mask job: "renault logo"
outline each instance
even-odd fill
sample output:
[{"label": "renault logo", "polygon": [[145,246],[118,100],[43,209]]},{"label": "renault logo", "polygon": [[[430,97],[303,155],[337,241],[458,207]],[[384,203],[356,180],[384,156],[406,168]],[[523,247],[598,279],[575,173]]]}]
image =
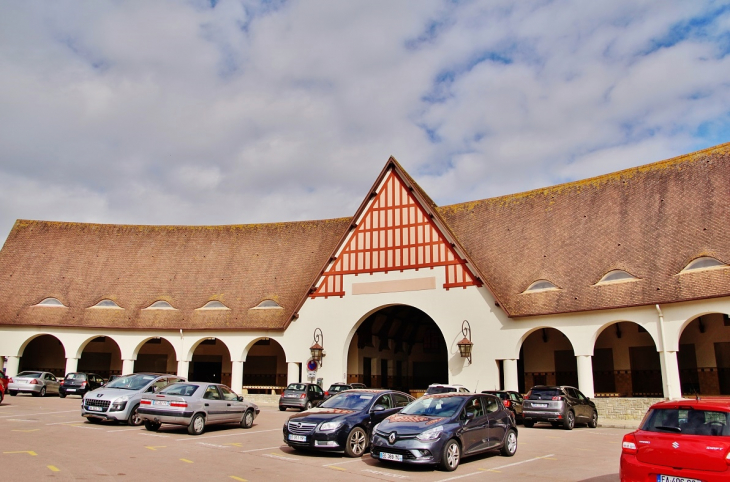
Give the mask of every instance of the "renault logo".
[{"label": "renault logo", "polygon": [[391,432],[388,438],[389,443],[392,444],[396,441],[396,434],[395,432]]}]

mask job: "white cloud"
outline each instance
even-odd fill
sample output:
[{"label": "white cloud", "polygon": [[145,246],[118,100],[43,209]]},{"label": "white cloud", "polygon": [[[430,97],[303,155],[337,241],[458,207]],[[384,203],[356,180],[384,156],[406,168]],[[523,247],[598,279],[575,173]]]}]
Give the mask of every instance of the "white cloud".
[{"label": "white cloud", "polygon": [[0,2],[0,217],[0,237],[5,235],[16,218],[146,224],[227,224],[351,216],[390,154],[395,156],[439,204],[489,197],[600,174],[658,160],[726,140],[730,131],[729,8],[716,2],[506,2],[389,2],[294,1],[288,2],[220,1],[211,9],[209,1],[162,1],[152,2],[34,3]]}]

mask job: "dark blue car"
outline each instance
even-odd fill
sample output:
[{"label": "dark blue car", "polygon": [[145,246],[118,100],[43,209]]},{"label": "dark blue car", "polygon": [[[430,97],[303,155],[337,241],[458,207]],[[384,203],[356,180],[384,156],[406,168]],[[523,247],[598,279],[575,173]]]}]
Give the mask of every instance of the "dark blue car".
[{"label": "dark blue car", "polygon": [[371,456],[381,461],[414,464],[436,464],[448,472],[456,469],[462,457],[499,449],[503,456],[513,456],[517,449],[517,431],[514,416],[502,403],[498,397],[486,394],[448,393],[449,394],[427,395],[411,403],[399,413],[386,418],[373,429]]},{"label": "dark blue car", "polygon": [[317,407],[292,416],[285,424],[283,428],[284,441],[292,448],[343,452],[350,457],[361,457],[368,448],[373,427],[385,418],[398,412],[412,401],[414,397],[401,392],[390,390],[367,390],[348,390],[330,398]]}]

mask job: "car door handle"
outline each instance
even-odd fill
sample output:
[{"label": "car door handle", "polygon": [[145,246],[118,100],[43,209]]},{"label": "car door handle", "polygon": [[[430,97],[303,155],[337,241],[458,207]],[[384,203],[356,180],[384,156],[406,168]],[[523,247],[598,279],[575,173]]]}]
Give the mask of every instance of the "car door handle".
[{"label": "car door handle", "polygon": [[230,407],[232,405],[229,403],[226,405]]},{"label": "car door handle", "polygon": [[207,403],[205,403],[204,406],[206,406],[206,407],[210,405]]}]

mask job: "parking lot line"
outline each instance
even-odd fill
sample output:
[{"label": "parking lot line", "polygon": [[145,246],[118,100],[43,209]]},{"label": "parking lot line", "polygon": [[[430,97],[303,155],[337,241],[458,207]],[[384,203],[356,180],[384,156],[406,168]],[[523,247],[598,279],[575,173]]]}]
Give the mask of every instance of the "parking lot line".
[{"label": "parking lot line", "polygon": [[254,431],[250,431],[234,433],[204,437],[193,437],[177,439],[176,442],[185,441],[198,441],[216,438],[226,437],[240,435],[246,435],[262,433],[266,432],[279,431],[282,429],[278,428],[276,429],[262,430]]},{"label": "parking lot line", "polygon": [[29,429],[25,430],[17,429],[13,429],[12,432],[25,432],[23,433],[38,431],[41,429]]},{"label": "parking lot line", "polygon": [[130,431],[135,430],[139,431],[141,429],[137,427],[133,428],[131,428],[115,430],[107,430],[107,433],[116,432]]},{"label": "parking lot line", "polygon": [[[77,409],[75,410],[62,411],[54,412],[45,412],[29,414],[23,414],[23,416],[27,416],[46,415],[62,413],[77,413],[80,411]],[[5,416],[0,416],[0,418],[4,418],[16,416],[17,415],[3,415]]]},{"label": "parking lot line", "polygon": [[[502,469],[524,464],[526,463],[533,462],[538,460],[549,459],[555,455],[553,454],[547,455],[512,463],[489,469],[486,470],[496,471]],[[437,482],[443,482],[460,479],[468,477],[475,475],[480,475],[485,469],[479,469],[480,471],[453,477],[444,479],[441,479]]]},{"label": "parking lot line", "polygon": [[268,457],[280,460],[283,460],[293,462],[299,462],[299,459],[290,457],[283,456],[278,454],[263,454],[264,457]]},{"label": "parking lot line", "polygon": [[340,467],[332,465],[325,465],[323,466],[332,469],[343,471],[347,471],[347,469]]},{"label": "parking lot line", "polygon": [[181,459],[178,460],[185,462],[186,463],[192,464],[194,462],[188,459],[181,458]]},{"label": "parking lot line", "polygon": [[233,476],[232,475],[228,477],[230,478],[240,482],[248,482],[247,479],[239,478],[241,477]]},{"label": "parking lot line", "polygon": [[71,421],[61,422],[50,423],[44,424],[47,426],[57,425],[70,424],[74,424],[79,422],[79,420],[75,420]]},{"label": "parking lot line", "polygon": [[353,460],[349,460],[341,462],[337,462],[323,465],[325,467],[337,465],[347,464],[349,463],[358,462],[362,460],[360,459],[357,459]]},{"label": "parking lot line", "polygon": [[52,465],[48,465],[47,468],[53,472],[60,472],[60,469]]},{"label": "parking lot line", "polygon": [[280,446],[275,446],[277,447],[272,447],[257,449],[253,449],[241,451],[238,451],[238,453],[244,453],[260,451],[267,450],[276,449],[282,447]]},{"label": "parking lot line", "polygon": [[3,452],[3,454],[27,454],[31,456],[37,456],[37,453],[33,451],[6,451],[8,452]]},{"label": "parking lot line", "polygon": [[406,479],[410,477],[408,476],[402,475],[371,469],[364,469],[361,471],[368,473],[376,474],[377,475],[395,478],[400,479]]}]

